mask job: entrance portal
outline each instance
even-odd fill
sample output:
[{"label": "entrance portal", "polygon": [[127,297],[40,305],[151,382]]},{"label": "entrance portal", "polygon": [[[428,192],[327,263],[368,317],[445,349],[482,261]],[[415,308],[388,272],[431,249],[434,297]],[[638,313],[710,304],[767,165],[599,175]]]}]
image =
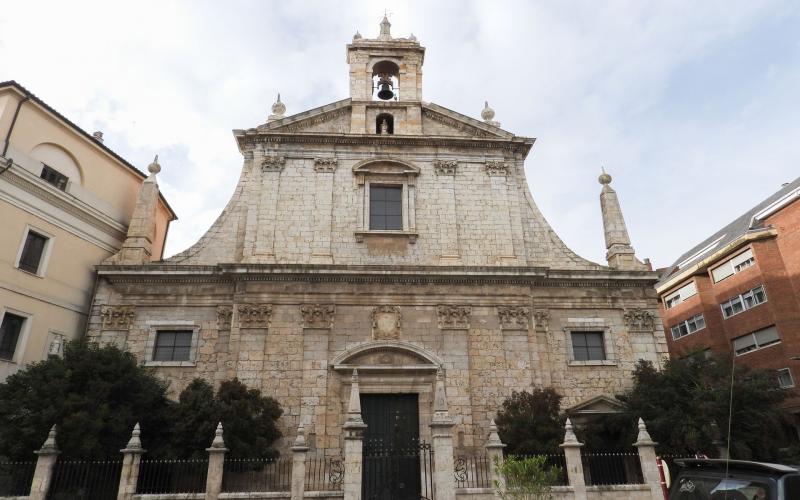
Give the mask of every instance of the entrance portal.
[{"label": "entrance portal", "polygon": [[431,464],[430,447],[419,440],[418,394],[361,394],[362,417],[367,426],[364,436],[363,459],[362,494],[363,500],[415,500],[432,497],[427,486],[430,481],[426,479],[424,493],[420,474],[430,477],[429,471]]}]

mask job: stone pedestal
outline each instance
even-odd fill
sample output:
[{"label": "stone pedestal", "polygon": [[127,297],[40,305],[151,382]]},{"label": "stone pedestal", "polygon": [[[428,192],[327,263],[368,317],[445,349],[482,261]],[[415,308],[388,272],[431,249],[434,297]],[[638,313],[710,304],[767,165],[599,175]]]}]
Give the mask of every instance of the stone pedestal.
[{"label": "stone pedestal", "polygon": [[52,478],[53,469],[59,454],[56,444],[56,426],[54,425],[49,432],[48,436],[41,449],[33,452],[38,456],[30,491],[29,500],[45,500],[49,489]]},{"label": "stone pedestal", "polygon": [[221,491],[223,476],[224,459],[225,454],[228,450],[225,446],[223,438],[223,428],[221,423],[219,423],[215,432],[215,437],[210,448],[206,449],[209,454],[205,500],[217,500]]},{"label": "stone pedestal", "polygon": [[139,423],[134,426],[130,440],[124,449],[120,450],[123,455],[123,462],[119,482],[117,500],[131,500],[136,491],[138,481],[141,458],[142,454],[146,452],[141,445]]},{"label": "stone pedestal", "polygon": [[495,490],[498,498],[500,497],[500,493],[504,493],[506,489],[506,483],[504,475],[500,472],[500,468],[504,459],[503,450],[506,446],[500,439],[497,426],[492,418],[490,425],[490,431],[488,440],[485,447],[490,465],[491,471],[492,486]]},{"label": "stone pedestal", "polygon": [[436,500],[455,500],[455,482],[454,471],[453,438],[452,432],[454,423],[448,412],[443,373],[441,369],[437,372],[435,389],[434,414],[430,425],[434,458],[434,467],[433,480]]},{"label": "stone pedestal", "polygon": [[568,418],[565,425],[565,433],[564,442],[559,446],[564,450],[567,473],[569,484],[573,491],[575,500],[586,500],[586,489],[581,456],[581,448],[583,444],[577,441],[571,422]]},{"label": "stone pedestal", "polygon": [[641,417],[638,422],[638,428],[639,430],[637,440],[633,445],[637,447],[640,462],[645,484],[649,486],[651,493],[652,500],[663,500],[663,495],[660,484],[660,476],[656,459],[655,445],[658,443],[653,442]]},{"label": "stone pedestal", "polygon": [[291,500],[303,500],[305,491],[306,457],[309,449],[306,445],[304,425],[301,423],[298,429],[298,434],[291,449],[292,453],[291,490]]},{"label": "stone pedestal", "polygon": [[360,500],[363,468],[363,435],[367,426],[362,420],[360,405],[360,395],[357,370],[354,369],[351,379],[351,388],[347,420],[343,426],[344,434],[344,482],[343,486],[344,500]]}]

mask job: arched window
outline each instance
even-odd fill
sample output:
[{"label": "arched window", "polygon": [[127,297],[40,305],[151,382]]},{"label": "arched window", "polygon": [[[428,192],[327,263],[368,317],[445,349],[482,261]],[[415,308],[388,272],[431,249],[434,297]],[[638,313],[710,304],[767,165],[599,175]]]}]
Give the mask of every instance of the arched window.
[{"label": "arched window", "polygon": [[78,185],[82,184],[82,177],[80,168],[72,155],[64,149],[54,144],[48,143],[43,143],[36,146],[30,153],[31,157],[41,162],[42,166],[40,177],[47,182],[62,190],[66,190],[68,182],[72,182]]},{"label": "arched window", "polygon": [[394,101],[399,100],[399,68],[397,64],[391,61],[384,60],[376,63],[373,67],[372,75],[373,85],[373,100]]},{"label": "arched window", "polygon": [[394,119],[392,115],[388,113],[380,113],[376,118],[375,126],[376,134],[394,134]]}]

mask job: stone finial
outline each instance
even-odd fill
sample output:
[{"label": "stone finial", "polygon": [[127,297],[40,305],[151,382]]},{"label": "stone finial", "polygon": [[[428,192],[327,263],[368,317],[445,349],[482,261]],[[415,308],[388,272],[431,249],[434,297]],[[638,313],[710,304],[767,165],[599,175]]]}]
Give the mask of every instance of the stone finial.
[{"label": "stone finial", "polygon": [[103,143],[104,142],[103,133],[102,131],[95,131],[92,135],[93,138],[97,141],[101,143]]},{"label": "stone finial", "polygon": [[158,156],[156,153],[154,160],[149,164],[148,169],[151,175],[151,177],[156,175],[157,174],[161,171],[161,167],[159,163],[158,162]]},{"label": "stone finial", "polygon": [[606,172],[602,166],[601,169],[602,173],[601,174],[598,178],[598,182],[603,185],[607,185],[611,183],[612,179],[612,177],[607,173]]},{"label": "stone finial", "polygon": [[652,439],[650,435],[642,418],[639,418],[638,423],[638,431],[637,442],[633,445],[638,446],[646,445],[653,446],[656,444]]},{"label": "stone finial", "polygon": [[611,177],[604,169],[598,179],[602,186],[600,200],[606,249],[606,257],[609,267],[614,269],[643,271],[647,270],[647,266],[636,258],[629,236],[616,191],[610,187]]},{"label": "stone finial", "polygon": [[139,423],[137,422],[134,427],[132,431],[131,437],[126,446],[123,452],[127,451],[131,451],[142,450],[142,445],[140,437],[141,433]]},{"label": "stone finial", "polygon": [[293,448],[305,448],[306,446],[305,430],[304,425],[301,421],[298,427],[297,435],[295,439],[293,444]]},{"label": "stone finial", "polygon": [[363,420],[361,415],[359,382],[357,369],[354,369],[351,377],[351,389],[349,401],[347,421],[351,423],[362,424]]},{"label": "stone finial", "polygon": [[433,423],[444,424],[453,424],[449,414],[444,379],[444,373],[441,367],[437,370],[435,385],[434,405],[434,409]]},{"label": "stone finial", "polygon": [[500,126],[500,123],[494,120],[495,115],[495,111],[488,105],[488,101],[485,101],[485,106],[481,113],[481,117],[483,118],[484,122],[490,125],[496,126]]},{"label": "stone finial", "polygon": [[357,30],[353,37],[353,40],[360,40],[363,38],[359,31]]},{"label": "stone finial", "polygon": [[224,449],[225,445],[223,437],[223,426],[221,422],[219,422],[216,428],[215,432],[215,436],[212,442],[210,449]]},{"label": "stone finial", "polygon": [[412,33],[411,33],[408,39],[410,41],[417,41],[417,37]]},{"label": "stone finial", "polygon": [[280,94],[278,92],[276,102],[271,106],[272,114],[268,116],[268,121],[277,120],[283,118],[286,110],[286,106],[281,100]]},{"label": "stone finial", "polygon": [[578,441],[576,436],[574,432],[573,426],[570,419],[567,417],[565,424],[565,433],[563,445],[576,445],[580,444]]},{"label": "stone finial", "polygon": [[498,433],[498,428],[496,424],[494,419],[491,419],[489,427],[489,434],[487,442],[486,447],[489,448],[505,447],[506,445],[502,443]]},{"label": "stone finial", "polygon": [[53,425],[50,430],[47,437],[42,446],[39,450],[34,453],[39,454],[55,454],[59,453],[57,446],[56,439],[57,433],[56,429],[56,425]]},{"label": "stone finial", "polygon": [[390,31],[391,25],[386,14],[385,14],[380,24],[380,34],[378,38],[380,40],[390,40],[392,39]]}]

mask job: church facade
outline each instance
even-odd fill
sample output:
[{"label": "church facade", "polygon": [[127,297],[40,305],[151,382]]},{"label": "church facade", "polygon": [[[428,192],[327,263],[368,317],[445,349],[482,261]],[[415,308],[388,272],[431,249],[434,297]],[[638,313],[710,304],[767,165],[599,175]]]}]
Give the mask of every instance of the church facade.
[{"label": "church facade", "polygon": [[[402,427],[405,437],[429,440],[436,372],[443,374],[456,449],[484,446],[490,420],[512,391],[551,386],[564,396],[563,404],[575,417],[613,410],[612,397],[629,387],[635,362],[645,358],[658,364],[667,351],[654,288],[658,276],[635,257],[609,175],[600,176],[608,266],[586,261],[567,248],[539,212],[529,191],[523,166],[535,140],[502,130],[487,105],[480,121],[422,100],[422,68],[425,50],[415,38],[394,38],[385,18],[378,37],[370,40],[357,34],[347,48],[351,97],[288,117],[279,97],[266,124],[233,132],[244,160],[241,175],[230,202],[206,234],[191,249],[153,264],[137,258],[146,251],[120,254],[98,268],[99,279],[88,328],[90,339],[122,345],[171,383],[175,394],[197,376],[215,383],[235,377],[279,401],[285,412],[281,423],[288,443],[301,422],[311,446],[334,453],[341,449],[352,373],[357,368],[368,436],[379,438]],[[145,193],[136,208],[145,228],[154,193]],[[126,246],[147,248],[152,243],[139,228]]]}]

